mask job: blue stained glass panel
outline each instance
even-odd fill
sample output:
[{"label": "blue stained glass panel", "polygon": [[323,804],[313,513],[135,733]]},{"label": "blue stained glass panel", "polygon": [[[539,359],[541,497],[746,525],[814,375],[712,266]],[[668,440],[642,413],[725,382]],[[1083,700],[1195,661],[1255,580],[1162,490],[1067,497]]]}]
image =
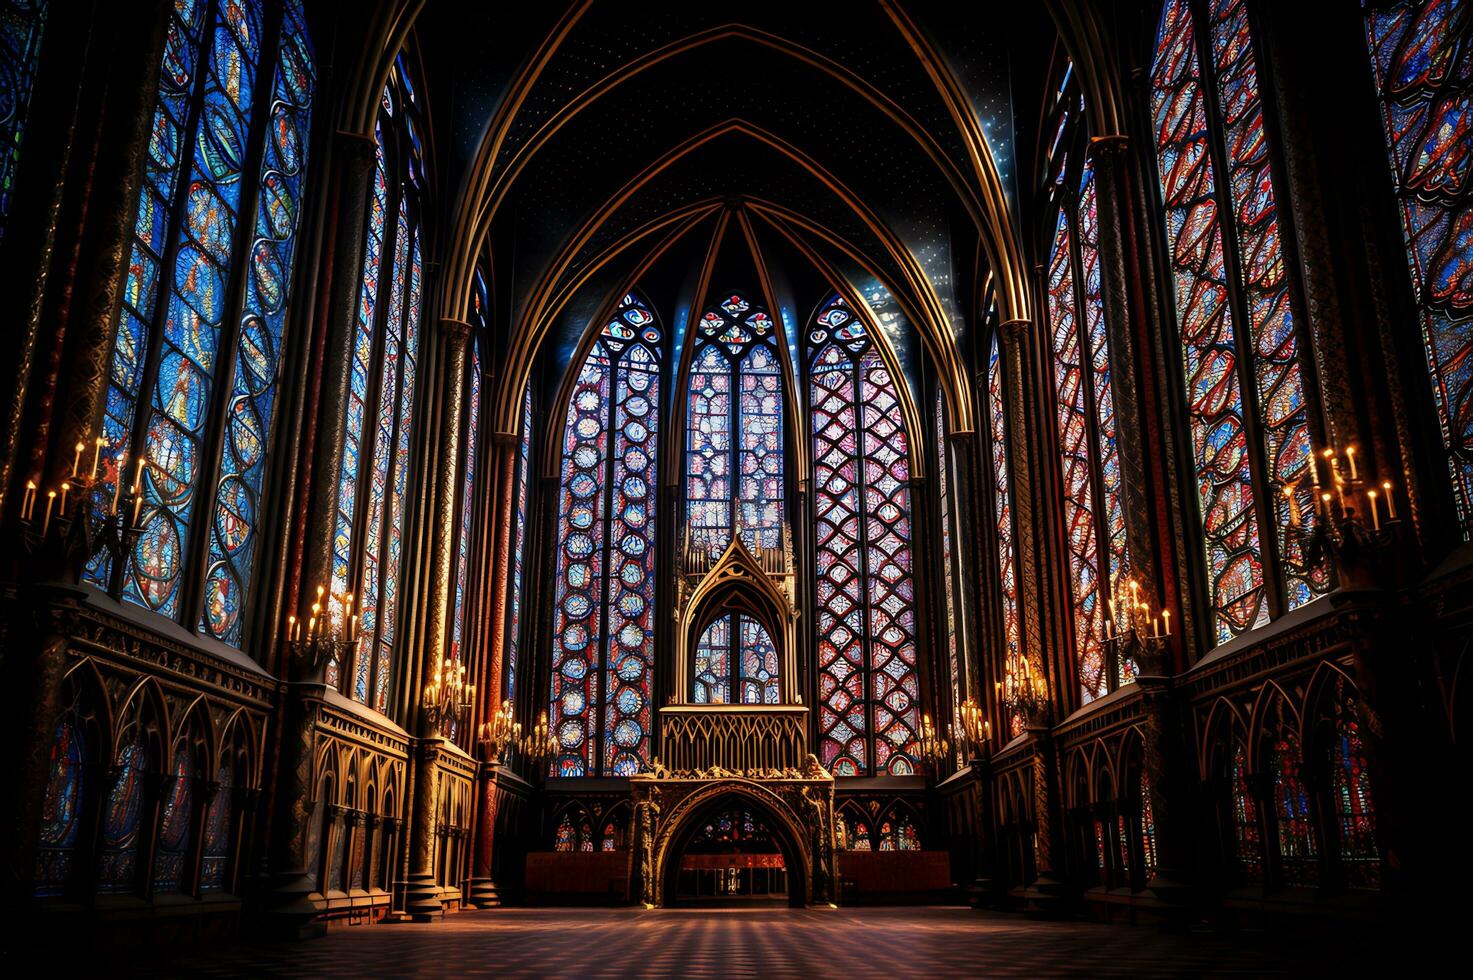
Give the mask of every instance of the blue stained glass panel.
[{"label": "blue stained glass panel", "polygon": [[13,193],[16,171],[24,139],[30,101],[35,82],[40,50],[49,7],[47,0],[4,0],[0,5],[0,241],[4,236]]},{"label": "blue stained glass panel", "polygon": [[277,378],[296,244],[307,155],[312,93],[315,86],[315,62],[304,24],[300,0],[293,0],[286,8],[259,182],[257,210],[239,339],[216,490],[201,629],[234,646],[241,642],[241,615],[251,578],[259,517],[260,496],[265,475],[277,390]]}]

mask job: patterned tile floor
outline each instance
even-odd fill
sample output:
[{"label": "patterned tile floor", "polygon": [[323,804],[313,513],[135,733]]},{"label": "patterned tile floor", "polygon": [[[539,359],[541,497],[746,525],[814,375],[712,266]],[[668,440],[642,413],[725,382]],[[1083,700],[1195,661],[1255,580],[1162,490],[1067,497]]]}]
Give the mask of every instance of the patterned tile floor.
[{"label": "patterned tile floor", "polygon": [[623,977],[1036,977],[1075,975],[1095,977],[1280,976],[1358,975],[1368,962],[1345,959],[1345,947],[1328,963],[1323,943],[1290,936],[1210,933],[1162,934],[1147,926],[1035,921],[1018,915],[985,913],[950,907],[823,910],[761,909],[656,910],[614,909],[507,909],[461,913],[429,925],[392,924],[336,929],[325,938],[297,943],[236,945],[148,963],[147,975],[222,977],[452,977],[457,976],[618,978]]}]

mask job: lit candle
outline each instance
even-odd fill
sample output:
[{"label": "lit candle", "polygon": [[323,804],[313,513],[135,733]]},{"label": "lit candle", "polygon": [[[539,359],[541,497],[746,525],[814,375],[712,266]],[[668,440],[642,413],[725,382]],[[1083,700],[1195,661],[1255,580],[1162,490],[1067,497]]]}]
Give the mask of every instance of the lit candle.
[{"label": "lit candle", "polygon": [[350,631],[349,638],[350,642],[356,641],[358,617],[355,613],[350,619]]},{"label": "lit candle", "polygon": [[309,618],[308,633],[309,638],[315,634],[317,619],[314,617]]},{"label": "lit candle", "polygon": [[1355,446],[1349,446],[1346,451],[1346,455],[1349,462],[1350,478],[1353,483],[1358,480],[1358,475],[1355,458]]},{"label": "lit candle", "polygon": [[1289,508],[1289,513],[1291,525],[1297,527],[1301,522],[1302,517],[1293,486],[1292,485],[1284,487],[1284,494],[1287,500]]},{"label": "lit candle", "polygon": [[134,499],[134,503],[132,519],[130,526],[135,528],[139,526],[140,517],[143,501],[143,497],[141,493],[136,493]]},{"label": "lit candle", "polygon": [[94,455],[89,476],[89,480],[95,480],[96,478],[101,449],[106,445],[106,440],[101,437],[97,437],[94,441]]},{"label": "lit candle", "polygon": [[1320,484],[1320,479],[1317,462],[1312,452],[1308,459],[1310,473],[1313,485],[1317,488]]},{"label": "lit candle", "polygon": [[1171,634],[1170,625],[1170,614],[1169,610],[1163,610],[1164,634],[1169,637]]},{"label": "lit candle", "polygon": [[289,641],[295,639],[295,634],[296,618],[294,614],[289,614],[287,621],[288,628],[287,635]]},{"label": "lit candle", "polygon": [[48,502],[43,522],[42,535],[44,536],[49,528],[49,522],[53,506],[57,495],[55,491],[48,491]]},{"label": "lit candle", "polygon": [[70,482],[63,482],[61,485],[61,495],[59,503],[59,513],[65,511],[67,501],[67,497],[71,487]]},{"label": "lit candle", "polygon": [[1377,504],[1377,491],[1373,489],[1367,491],[1368,500],[1373,523],[1374,530],[1380,531],[1379,514]]},{"label": "lit candle", "polygon": [[29,521],[33,515],[37,487],[34,481],[28,480],[26,485],[26,489],[23,499],[21,511],[22,519]]},{"label": "lit candle", "polygon": [[1388,508],[1388,514],[1389,520],[1396,520],[1397,516],[1394,503],[1394,495],[1392,491],[1392,485],[1390,481],[1385,481],[1382,485],[1385,495]]},{"label": "lit candle", "polygon": [[140,455],[137,461],[137,465],[135,471],[135,478],[131,487],[131,491],[135,496],[140,492],[142,477],[146,463],[146,457]]},{"label": "lit candle", "polygon": [[76,478],[79,472],[80,458],[85,446],[83,442],[79,441],[75,446],[74,463],[70,474],[72,478]]},{"label": "lit candle", "polygon": [[116,515],[118,509],[123,482],[123,476],[126,463],[126,454],[119,454],[117,461],[117,475],[114,495],[111,507],[110,514]]},{"label": "lit candle", "polygon": [[1320,497],[1325,516],[1330,516],[1330,506],[1331,494],[1324,492]]}]

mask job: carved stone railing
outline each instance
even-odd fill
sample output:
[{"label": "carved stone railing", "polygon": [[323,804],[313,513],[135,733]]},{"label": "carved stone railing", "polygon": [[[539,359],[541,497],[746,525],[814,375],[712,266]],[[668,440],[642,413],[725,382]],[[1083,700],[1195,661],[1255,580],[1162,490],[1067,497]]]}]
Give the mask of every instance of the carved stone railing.
[{"label": "carved stone railing", "polygon": [[661,709],[663,750],[661,763],[671,771],[707,771],[718,768],[735,773],[802,768],[808,755],[806,736],[809,709],[800,705],[783,706],[731,705],[675,705]]}]

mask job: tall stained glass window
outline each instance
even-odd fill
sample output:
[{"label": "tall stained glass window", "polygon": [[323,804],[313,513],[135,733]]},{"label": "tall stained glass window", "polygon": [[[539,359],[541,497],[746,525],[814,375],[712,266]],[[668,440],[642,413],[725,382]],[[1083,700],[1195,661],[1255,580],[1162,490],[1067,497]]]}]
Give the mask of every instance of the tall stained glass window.
[{"label": "tall stained glass window", "polygon": [[[997,547],[1004,649],[1004,698],[1010,698],[1026,673],[1022,646],[1016,550],[1011,502],[1012,498],[1008,458],[1007,422],[1004,390],[1005,386],[1000,341],[995,331],[990,348],[987,373],[987,399],[995,538]],[[1024,721],[1021,712],[1011,711],[1007,719],[1010,735],[1022,734]]]},{"label": "tall stained glass window", "polygon": [[382,712],[387,710],[398,625],[399,589],[409,494],[410,446],[414,425],[423,282],[422,201],[424,190],[420,110],[403,53],[399,54],[384,90],[375,127],[375,155],[350,370],[347,421],[337,487],[331,587],[328,608],[333,623],[339,622],[351,594],[360,619],[357,643],[346,664],[328,663],[327,680],[349,696]]},{"label": "tall stained glass window", "polygon": [[[1108,337],[1105,324],[1098,242],[1098,206],[1092,166],[1084,164],[1076,195],[1062,193],[1048,269],[1047,292],[1057,430],[1061,455],[1065,534],[1073,608],[1074,648],[1081,701],[1086,703],[1133,679],[1135,666],[1127,661],[1113,663],[1105,640],[1111,629],[1108,612],[1113,594],[1123,589],[1128,568],[1124,511]],[[1067,160],[1059,165],[1067,173]]]},{"label": "tall stained glass window", "polygon": [[141,742],[134,741],[120,747],[113,762],[114,779],[102,814],[102,851],[97,883],[98,892],[126,892],[137,886],[139,833],[144,801],[144,779],[149,766],[148,752]]},{"label": "tall stained glass window", "polygon": [[1325,568],[1308,568],[1293,526],[1295,517],[1312,526],[1314,511],[1308,464],[1311,449],[1309,415],[1287,265],[1284,255],[1257,69],[1244,0],[1208,0],[1200,21],[1190,0],[1165,0],[1151,74],[1154,133],[1181,347],[1182,369],[1215,641],[1223,642],[1327,591]]},{"label": "tall stained glass window", "polygon": [[[953,543],[958,538],[952,526],[953,508],[944,400],[942,392],[937,391],[934,409],[936,422],[938,491],[940,506],[942,589],[943,612],[947,635],[947,662],[952,719],[959,719],[962,702],[968,698],[965,657],[959,627],[962,612],[957,605],[957,596],[961,594],[960,584],[956,579],[959,572]],[[957,764],[962,765],[961,746],[957,745]]]},{"label": "tall stained glass window", "polygon": [[835,775],[912,774],[915,770],[919,707],[911,541],[910,450],[898,385],[867,326],[837,295],[825,303],[808,335],[809,388],[814,462],[820,759]]},{"label": "tall stained glass window", "polygon": [[781,548],[785,497],[783,463],[784,444],[782,371],[774,319],[764,310],[754,307],[742,294],[733,293],[705,312],[697,323],[692,364],[689,375],[686,456],[686,487],[689,542],[696,549],[718,558],[729,543],[734,527],[749,548]]},{"label": "tall stained glass window", "polygon": [[1366,32],[1415,296],[1452,485],[1465,538],[1473,524],[1473,374],[1467,367],[1473,359],[1473,181],[1469,177],[1473,156],[1468,150],[1473,134],[1473,9],[1457,0],[1411,0],[1395,2],[1365,0]]},{"label": "tall stained glass window", "polygon": [[0,4],[0,241],[4,238],[13,193],[15,176],[25,132],[31,95],[35,82],[41,44],[49,6],[48,0],[3,0]]},{"label": "tall stained glass window", "polygon": [[655,511],[662,334],[653,314],[642,300],[628,294],[592,343],[575,378],[563,434],[554,597],[550,722],[559,746],[551,771],[559,776],[633,775],[649,764],[653,660]]},{"label": "tall stained glass window", "polygon": [[[114,340],[102,430],[117,467],[130,452],[146,458],[141,533],[121,572],[124,597],[235,645],[241,643],[243,610],[252,570],[301,207],[315,77],[314,58],[299,0],[289,0],[271,37],[261,0],[176,0],[170,21],[142,189],[139,193],[128,274]],[[87,570],[87,579],[105,586],[115,571],[100,557]]]},{"label": "tall stained glass window", "polygon": [[526,547],[529,497],[531,481],[531,457],[533,434],[533,402],[530,382],[524,391],[515,487],[515,524],[512,543],[510,595],[508,605],[505,650],[505,698],[515,701],[520,661],[525,579],[525,562],[524,551]]},{"label": "tall stained glass window", "polygon": [[166,893],[180,890],[182,885],[186,891],[191,883],[183,880],[185,860],[189,849],[193,818],[193,790],[194,786],[193,753],[186,744],[176,751],[175,765],[169,782],[160,821],[159,837],[155,857],[153,888],[156,893]]}]

